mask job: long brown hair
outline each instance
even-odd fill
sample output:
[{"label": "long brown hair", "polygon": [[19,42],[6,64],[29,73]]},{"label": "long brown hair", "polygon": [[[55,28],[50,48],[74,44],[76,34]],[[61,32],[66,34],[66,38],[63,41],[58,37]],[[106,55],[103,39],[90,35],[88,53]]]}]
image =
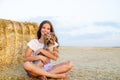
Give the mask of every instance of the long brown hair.
[{"label": "long brown hair", "polygon": [[[41,30],[44,24],[48,23],[50,26],[50,32],[53,32],[55,34],[55,32],[51,22],[47,20],[45,20],[41,22],[39,26],[39,28],[37,32],[37,38],[40,39],[41,37]],[[56,35],[55,35],[56,37],[56,41],[58,44],[58,39]]]}]

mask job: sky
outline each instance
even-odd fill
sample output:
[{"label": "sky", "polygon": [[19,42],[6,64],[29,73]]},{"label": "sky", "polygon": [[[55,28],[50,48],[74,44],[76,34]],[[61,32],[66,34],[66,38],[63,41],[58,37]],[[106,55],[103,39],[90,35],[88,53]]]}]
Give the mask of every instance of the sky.
[{"label": "sky", "polygon": [[41,21],[46,20],[50,20],[52,23],[55,29],[56,35],[58,36],[59,42],[61,46],[108,46],[119,47],[120,45],[120,4],[120,0],[0,0],[0,18],[4,19],[8,19],[18,21],[23,21],[36,22],[39,24]]}]

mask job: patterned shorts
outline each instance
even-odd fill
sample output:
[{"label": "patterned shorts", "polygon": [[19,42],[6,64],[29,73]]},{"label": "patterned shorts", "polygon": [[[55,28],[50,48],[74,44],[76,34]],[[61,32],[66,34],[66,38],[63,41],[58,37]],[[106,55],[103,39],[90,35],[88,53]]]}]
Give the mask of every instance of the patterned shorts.
[{"label": "patterned shorts", "polygon": [[45,64],[43,68],[44,71],[48,72],[52,69],[53,65],[50,63],[46,64]]}]

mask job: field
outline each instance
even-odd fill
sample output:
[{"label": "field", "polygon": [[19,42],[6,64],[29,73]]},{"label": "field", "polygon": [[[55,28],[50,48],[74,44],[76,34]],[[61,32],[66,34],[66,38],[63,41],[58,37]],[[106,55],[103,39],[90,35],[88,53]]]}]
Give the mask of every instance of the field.
[{"label": "field", "polygon": [[72,61],[74,65],[74,68],[70,71],[71,79],[69,80],[120,80],[120,48],[116,47],[87,47],[61,47],[60,50],[60,58],[57,63],[62,62],[68,60]]},{"label": "field", "polygon": [[[69,60],[73,62],[74,68],[69,72],[70,76],[70,80],[120,80],[120,48],[118,47],[60,47],[59,52],[60,58],[55,63],[53,60],[53,64],[55,64]],[[23,70],[22,65],[23,64],[16,64],[12,66],[11,64],[9,67],[9,65],[5,67],[5,66],[2,68],[0,68],[0,80],[36,80],[34,79],[29,78],[26,76],[26,72]],[[21,59],[20,61],[22,61]]]}]

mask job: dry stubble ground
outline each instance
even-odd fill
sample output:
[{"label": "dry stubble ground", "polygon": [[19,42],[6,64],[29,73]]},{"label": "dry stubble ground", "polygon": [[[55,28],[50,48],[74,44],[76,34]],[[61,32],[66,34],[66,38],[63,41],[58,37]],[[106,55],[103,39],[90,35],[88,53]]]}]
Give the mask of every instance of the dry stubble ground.
[{"label": "dry stubble ground", "polygon": [[120,48],[116,47],[87,47],[61,47],[60,50],[60,58],[57,63],[62,62],[68,60],[72,61],[74,65],[74,67],[70,72],[71,77],[70,80],[120,80]]},{"label": "dry stubble ground", "polygon": [[[59,53],[60,57],[57,62],[52,62],[55,64],[69,60],[73,62],[74,68],[69,72],[70,76],[70,80],[120,80],[120,48],[104,47],[60,47]],[[26,76],[26,72],[23,69],[21,64],[17,64],[13,66],[12,65],[4,67],[4,69],[1,68],[0,71],[0,80],[36,80],[34,79],[29,78]]]}]

